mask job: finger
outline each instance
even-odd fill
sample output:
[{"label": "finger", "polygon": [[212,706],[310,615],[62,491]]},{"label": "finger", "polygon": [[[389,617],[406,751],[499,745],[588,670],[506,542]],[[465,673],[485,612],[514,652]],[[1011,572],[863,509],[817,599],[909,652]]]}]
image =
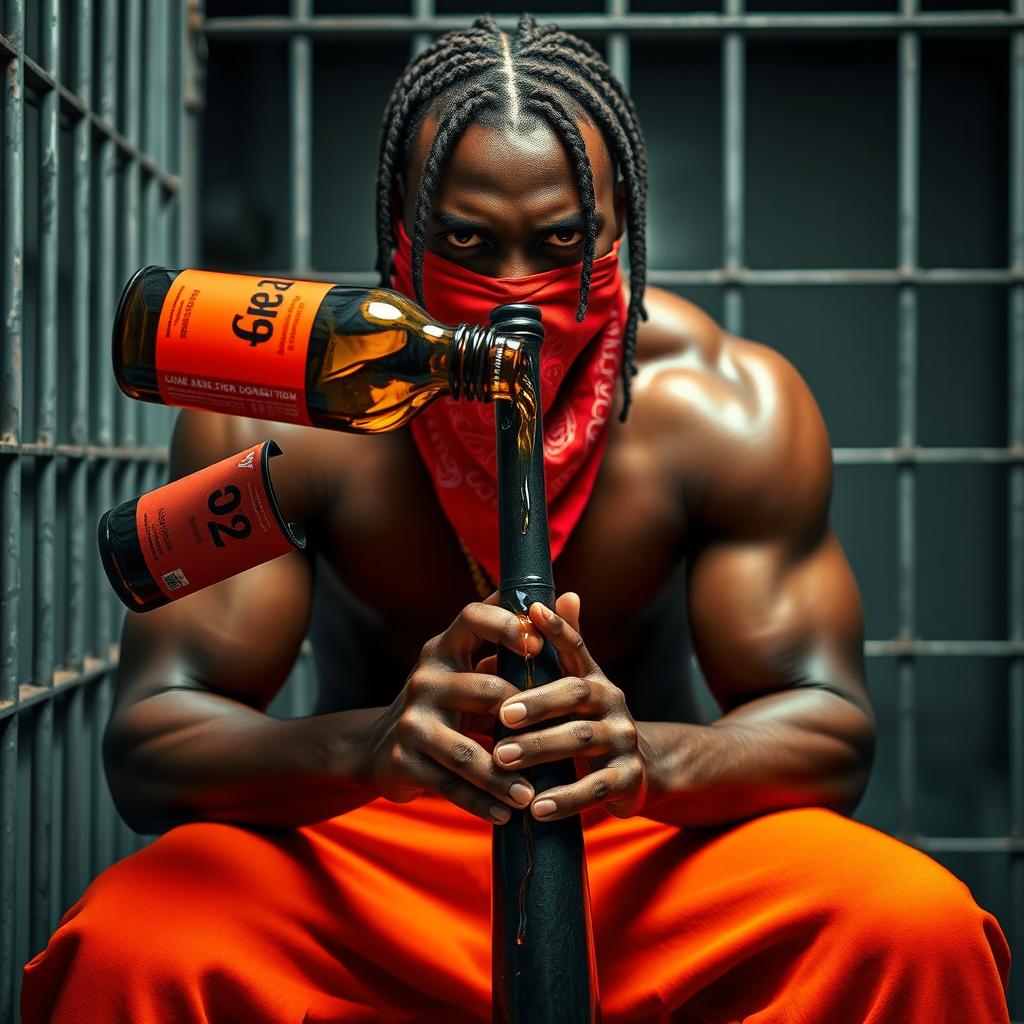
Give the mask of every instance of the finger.
[{"label": "finger", "polygon": [[611,684],[597,676],[588,678],[570,675],[538,687],[510,694],[501,705],[498,712],[501,721],[507,726],[518,729],[553,718],[575,715],[587,718],[602,717],[613,708],[613,696]]},{"label": "finger", "polygon": [[491,824],[504,824],[509,820],[511,813],[508,807],[455,774],[425,757],[417,758],[416,773],[422,785],[423,789],[448,801]]},{"label": "finger", "polygon": [[603,722],[585,719],[580,719],[504,740],[495,747],[493,755],[495,761],[501,768],[522,770],[533,765],[559,760],[575,756],[595,756],[616,753],[607,725]]},{"label": "finger", "polygon": [[642,772],[639,767],[613,763],[599,769],[570,785],[554,788],[539,794],[532,804],[531,811],[538,820],[553,821],[568,817],[592,807],[605,805],[618,816],[626,816],[631,813],[641,799],[642,783]]},{"label": "finger", "polygon": [[520,655],[534,656],[542,647],[542,641],[533,623],[526,616],[520,616],[501,606],[482,602],[474,602],[464,607],[447,630],[424,645],[420,660],[440,659],[457,668],[469,669],[473,654],[485,641],[500,644]]},{"label": "finger", "polygon": [[511,807],[522,808],[534,798],[533,786],[520,773],[507,771],[496,765],[488,751],[470,738],[438,722],[434,722],[417,745],[418,751],[483,792]]},{"label": "finger", "polygon": [[445,666],[428,665],[420,665],[410,676],[406,685],[411,705],[418,710],[429,709],[442,709],[454,711],[488,713],[495,716],[501,704],[521,692],[509,681],[495,674],[451,671]]},{"label": "finger", "polygon": [[555,602],[554,610],[578,632],[580,628],[580,612],[581,600],[579,595],[570,591],[558,596]]},{"label": "finger", "polygon": [[573,626],[558,614],[539,602],[534,602],[529,609],[530,618],[546,639],[550,641],[557,651],[562,668],[569,674],[584,676],[598,667],[590,655],[580,634]]}]

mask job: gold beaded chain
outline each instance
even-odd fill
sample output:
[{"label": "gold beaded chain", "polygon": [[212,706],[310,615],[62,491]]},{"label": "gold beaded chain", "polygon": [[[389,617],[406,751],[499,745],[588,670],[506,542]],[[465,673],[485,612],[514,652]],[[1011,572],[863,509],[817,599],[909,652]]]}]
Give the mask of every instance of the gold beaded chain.
[{"label": "gold beaded chain", "polygon": [[456,534],[475,586],[482,601],[497,589],[487,573],[470,551],[460,534]]}]

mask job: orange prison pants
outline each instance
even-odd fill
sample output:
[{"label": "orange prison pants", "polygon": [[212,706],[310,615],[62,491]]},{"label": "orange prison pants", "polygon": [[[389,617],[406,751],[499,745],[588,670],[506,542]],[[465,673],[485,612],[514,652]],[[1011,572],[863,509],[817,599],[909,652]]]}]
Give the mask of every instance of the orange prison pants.
[{"label": "orange prison pants", "polygon": [[[22,1002],[23,1024],[301,1024],[413,1021],[450,1024],[490,1021],[490,827],[438,798],[424,796],[404,806],[380,800],[312,827],[272,834],[214,822],[182,825],[102,873],[64,917],[50,944],[25,967]],[[977,906],[964,885],[930,858],[891,838],[822,808],[776,812],[724,831],[683,831],[643,818],[620,820],[592,810],[584,818],[603,1018],[606,1023],[655,1022],[778,1024],[988,1024],[1008,1021],[1004,995],[1010,953],[996,920]]]}]

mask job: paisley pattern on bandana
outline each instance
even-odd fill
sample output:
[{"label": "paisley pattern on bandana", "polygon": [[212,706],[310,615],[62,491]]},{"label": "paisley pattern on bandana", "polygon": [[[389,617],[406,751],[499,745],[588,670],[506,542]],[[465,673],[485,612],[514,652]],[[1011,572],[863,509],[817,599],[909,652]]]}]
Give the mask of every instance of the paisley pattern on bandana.
[{"label": "paisley pattern on bandana", "polygon": [[[470,271],[429,251],[425,253],[423,276],[426,309],[443,324],[486,323],[492,307],[515,302],[536,304],[542,311],[545,336],[541,349],[540,373],[547,505],[552,560],[557,559],[590,498],[607,442],[615,389],[621,370],[626,303],[615,241],[612,251],[594,261],[587,312],[583,323],[576,322],[580,263],[523,278],[492,278]],[[499,578],[496,447],[493,404],[457,402],[445,395],[418,415],[409,427],[448,521],[494,580]],[[400,220],[391,287],[412,297],[411,243]]]}]

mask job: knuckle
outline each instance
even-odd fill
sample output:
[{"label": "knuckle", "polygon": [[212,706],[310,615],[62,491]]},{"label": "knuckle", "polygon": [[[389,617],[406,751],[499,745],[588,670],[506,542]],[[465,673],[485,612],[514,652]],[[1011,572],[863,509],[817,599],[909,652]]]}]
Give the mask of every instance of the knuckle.
[{"label": "knuckle", "polygon": [[609,710],[622,711],[625,707],[625,695],[623,691],[613,683],[606,681],[601,688],[601,703]]},{"label": "knuckle", "polygon": [[545,746],[545,737],[544,732],[542,729],[527,736],[517,738],[518,742],[527,746],[529,755],[536,755],[544,752]]},{"label": "knuckle", "polygon": [[572,677],[569,681],[568,687],[570,696],[574,701],[578,703],[586,701],[591,696],[591,684],[587,679],[579,677]]},{"label": "knuckle", "polygon": [[448,772],[441,781],[439,787],[441,793],[446,797],[450,797],[459,789],[460,783],[459,777]]},{"label": "knuckle", "polygon": [[407,688],[411,695],[417,698],[421,698],[427,694],[431,688],[432,682],[430,673],[421,667],[419,667],[410,674],[407,684]]},{"label": "knuckle", "polygon": [[471,625],[479,620],[481,612],[481,602],[472,602],[461,609],[455,621],[458,624],[464,626]]},{"label": "knuckle", "polygon": [[622,752],[633,750],[637,747],[638,733],[635,723],[632,719],[624,719],[617,729],[616,748]]},{"label": "knuckle", "polygon": [[388,750],[386,758],[386,766],[390,773],[397,774],[403,772],[406,766],[406,761],[404,752],[401,746],[395,744]]},{"label": "knuckle", "polygon": [[508,612],[502,627],[502,635],[514,646],[521,644],[521,635],[523,631],[523,626],[519,618]]},{"label": "knuckle", "polygon": [[628,761],[626,765],[619,770],[619,776],[621,780],[621,788],[630,795],[634,795],[640,790],[643,779],[643,770],[638,759],[633,758]]},{"label": "knuckle", "polygon": [[458,768],[467,768],[475,761],[475,753],[472,747],[466,743],[456,743],[451,749],[449,754],[452,764]]},{"label": "knuckle", "polygon": [[405,710],[398,719],[396,724],[395,731],[398,738],[404,743],[410,742],[418,738],[421,730],[421,725],[418,716],[410,710]]},{"label": "knuckle", "polygon": [[592,724],[588,721],[578,721],[572,724],[572,731],[574,739],[577,745],[581,747],[588,747],[592,744],[594,737],[594,729]]},{"label": "knuckle", "polygon": [[602,777],[598,777],[593,784],[593,794],[595,799],[599,801],[604,801],[611,794],[611,788],[607,780]]},{"label": "knuckle", "polygon": [[441,641],[441,635],[433,637],[424,643],[420,652],[420,661],[429,661],[436,657],[438,652]]},{"label": "knuckle", "polygon": [[489,704],[494,704],[499,703],[506,697],[509,686],[506,682],[497,677],[491,677],[483,681],[478,688],[478,691]]},{"label": "knuckle", "polygon": [[574,642],[574,646],[577,651],[582,650],[585,646],[585,642],[580,634],[576,634],[576,638]]}]

